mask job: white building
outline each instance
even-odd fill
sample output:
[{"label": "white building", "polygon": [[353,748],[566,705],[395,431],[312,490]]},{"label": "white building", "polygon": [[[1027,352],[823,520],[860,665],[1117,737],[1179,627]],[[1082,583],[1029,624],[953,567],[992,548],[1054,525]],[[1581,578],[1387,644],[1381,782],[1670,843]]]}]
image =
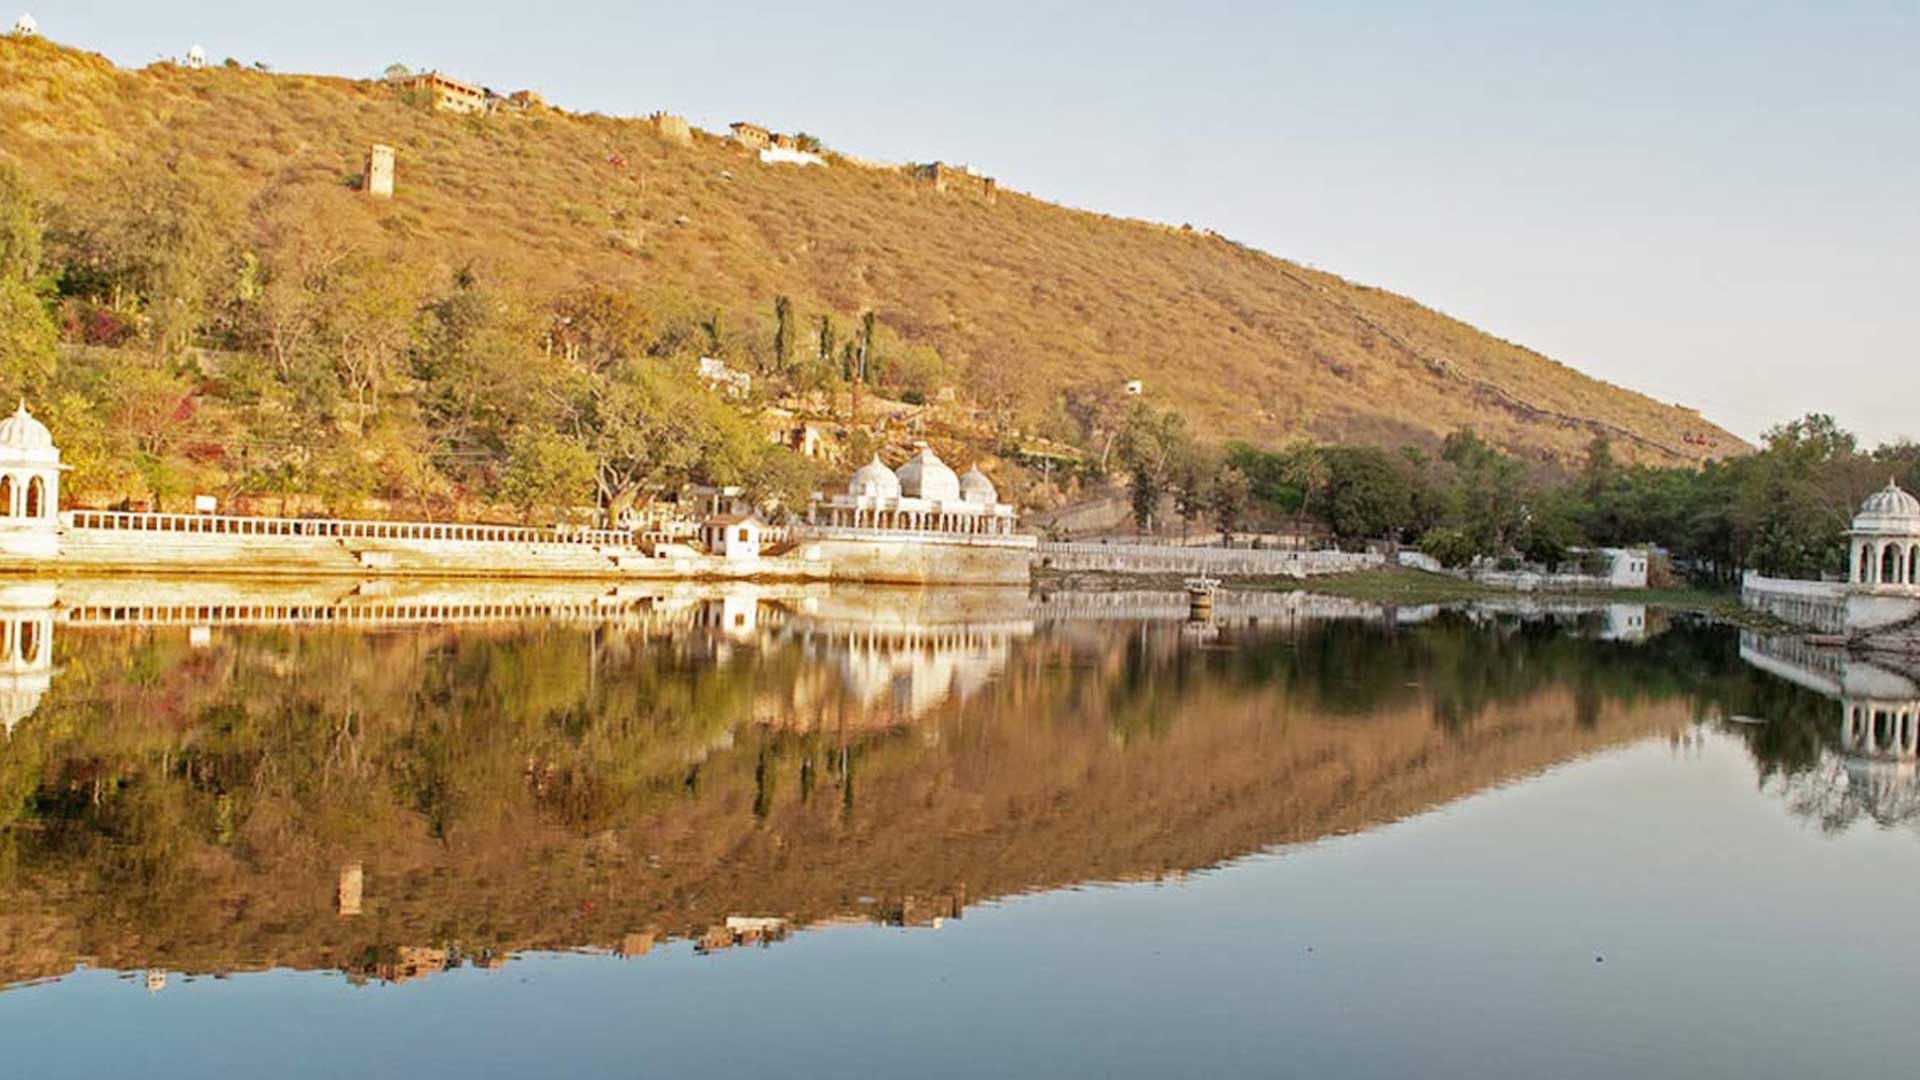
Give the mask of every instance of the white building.
[{"label": "white building", "polygon": [[58,512],[60,474],[66,468],[47,428],[28,413],[23,401],[15,413],[0,423],[0,554],[35,557],[53,557],[59,554],[60,525]]},{"label": "white building", "polygon": [[752,514],[724,514],[710,517],[703,523],[701,534],[703,542],[710,553],[731,560],[754,560],[760,557],[765,526]]},{"label": "white building", "polygon": [[20,36],[32,36],[37,34],[38,28],[37,20],[31,13],[23,13],[17,19],[13,27],[13,32]]},{"label": "white building", "polygon": [[917,453],[897,470],[890,472],[877,456],[853,474],[845,494],[817,498],[808,514],[811,524],[841,528],[900,531],[952,535],[1008,536],[1016,532],[1017,515],[1013,507],[999,501],[993,483],[976,466],[960,477],[922,443]]},{"label": "white building", "polygon": [[1868,590],[1920,596],[1920,500],[1906,492],[1891,478],[1887,487],[1871,496],[1863,503],[1850,528],[1850,583]]},{"label": "white building", "polygon": [[1802,581],[1770,578],[1748,571],[1742,582],[1742,603],[1790,623],[1830,634],[1881,632],[1896,629],[1920,617],[1920,502],[1891,479],[1886,487],[1864,499],[1848,530],[1849,566],[1846,582]]}]

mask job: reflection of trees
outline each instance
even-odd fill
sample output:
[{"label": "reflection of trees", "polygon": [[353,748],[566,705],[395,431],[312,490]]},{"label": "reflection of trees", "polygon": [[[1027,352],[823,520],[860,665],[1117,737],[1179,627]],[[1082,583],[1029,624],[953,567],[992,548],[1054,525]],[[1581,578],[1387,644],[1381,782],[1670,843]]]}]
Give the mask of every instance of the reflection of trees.
[{"label": "reflection of trees", "polygon": [[[69,631],[59,642],[64,674],[0,753],[0,936],[9,910],[57,920],[91,952],[135,947],[184,971],[271,957],[306,964],[395,966],[400,946],[430,944],[452,957],[614,940],[641,929],[690,934],[743,906],[804,919],[857,908],[859,896],[897,898],[969,885],[974,896],[1202,866],[1261,846],[1363,828],[1611,742],[1673,725],[1683,711],[1642,705],[1691,698],[1716,633],[1689,627],[1644,648],[1562,641],[1550,627],[1443,619],[1411,629],[1338,623],[1225,629],[1219,647],[1204,646],[1172,624],[1113,625],[1012,642],[998,677],[905,725],[867,723],[864,698],[839,688],[833,658],[796,636],[772,633],[720,649],[709,635],[610,627],[498,626],[353,634],[324,628],[223,633],[196,650],[176,631]],[[365,861],[369,914],[345,921],[333,911],[340,865]],[[1431,719],[1445,709],[1460,719],[1442,732]]]}]

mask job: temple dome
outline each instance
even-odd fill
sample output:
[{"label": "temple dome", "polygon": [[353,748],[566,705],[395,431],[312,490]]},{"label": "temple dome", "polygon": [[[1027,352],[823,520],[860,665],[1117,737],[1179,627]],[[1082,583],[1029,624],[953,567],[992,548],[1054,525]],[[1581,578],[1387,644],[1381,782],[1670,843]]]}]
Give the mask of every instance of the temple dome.
[{"label": "temple dome", "polygon": [[953,502],[960,499],[960,480],[952,469],[943,463],[931,449],[923,445],[917,454],[896,471],[901,492],[904,496],[932,501]]},{"label": "temple dome", "polygon": [[52,437],[47,427],[31,415],[22,401],[15,413],[0,422],[0,459],[57,460],[58,453],[54,446]]},{"label": "temple dome", "polygon": [[1862,504],[1853,521],[1853,533],[1890,534],[1906,536],[1920,535],[1920,500],[1899,487],[1891,478],[1887,486],[1867,498]]},{"label": "temple dome", "polygon": [[970,503],[990,506],[997,502],[997,492],[991,481],[976,465],[959,479],[959,491],[962,499]]},{"label": "temple dome", "polygon": [[901,493],[901,481],[875,456],[869,463],[855,472],[849,484],[849,493],[851,497],[897,498]]}]

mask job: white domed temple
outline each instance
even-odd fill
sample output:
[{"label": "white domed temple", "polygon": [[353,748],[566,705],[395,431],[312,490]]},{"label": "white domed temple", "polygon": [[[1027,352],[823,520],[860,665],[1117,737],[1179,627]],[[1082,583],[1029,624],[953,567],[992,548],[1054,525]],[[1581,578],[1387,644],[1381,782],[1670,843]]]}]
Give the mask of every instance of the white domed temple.
[{"label": "white domed temple", "polygon": [[1887,486],[1864,501],[1849,530],[1851,555],[1849,581],[1858,586],[1920,594],[1920,501],[1890,479]]},{"label": "white domed temple", "polygon": [[1792,624],[1829,635],[1876,635],[1920,624],[1920,500],[1900,487],[1893,479],[1862,502],[1848,529],[1849,566],[1846,581],[1805,581],[1771,578],[1748,571],[1742,582],[1742,603]]},{"label": "white domed temple", "polygon": [[833,528],[928,534],[932,536],[1015,536],[1017,515],[1013,506],[1000,502],[992,481],[975,466],[964,477],[957,474],[923,443],[913,457],[896,470],[889,470],[877,457],[854,473],[845,494],[816,499],[809,514],[811,524]]},{"label": "white domed temple", "polygon": [[23,401],[14,414],[0,421],[0,554],[33,557],[51,557],[58,554],[60,525],[58,510],[60,473],[65,469],[48,428],[29,413]]}]

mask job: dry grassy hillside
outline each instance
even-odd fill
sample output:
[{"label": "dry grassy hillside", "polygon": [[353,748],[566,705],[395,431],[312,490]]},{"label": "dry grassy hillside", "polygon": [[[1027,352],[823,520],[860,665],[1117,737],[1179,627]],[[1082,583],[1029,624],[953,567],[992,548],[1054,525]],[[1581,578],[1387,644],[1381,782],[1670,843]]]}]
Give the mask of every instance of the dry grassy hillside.
[{"label": "dry grassy hillside", "polygon": [[[767,318],[775,294],[788,294],[807,319],[828,311],[849,322],[870,307],[900,339],[935,347],[977,392],[1013,394],[1029,424],[1043,424],[1066,389],[1146,377],[1150,395],[1187,413],[1200,431],[1274,445],[1300,433],[1354,442],[1425,441],[1468,423],[1506,447],[1569,459],[1601,430],[1626,454],[1663,465],[1741,452],[1739,441],[1689,412],[1607,384],[1401,298],[1248,249],[1217,236],[1070,210],[1002,189],[997,200],[936,191],[900,172],[859,167],[840,158],[828,169],[765,165],[727,141],[701,134],[689,148],[660,138],[646,122],[552,112],[471,118],[428,112],[379,82],[160,65],[126,72],[95,56],[36,39],[0,39],[0,145],[51,198],[150,155],[185,160],[212,177],[241,215],[280,199],[325,200],[348,231],[374,227],[445,267],[482,264],[536,293],[593,281],[689,298],[753,327]],[[358,197],[349,186],[372,142],[398,148],[397,196],[389,203]]]}]

